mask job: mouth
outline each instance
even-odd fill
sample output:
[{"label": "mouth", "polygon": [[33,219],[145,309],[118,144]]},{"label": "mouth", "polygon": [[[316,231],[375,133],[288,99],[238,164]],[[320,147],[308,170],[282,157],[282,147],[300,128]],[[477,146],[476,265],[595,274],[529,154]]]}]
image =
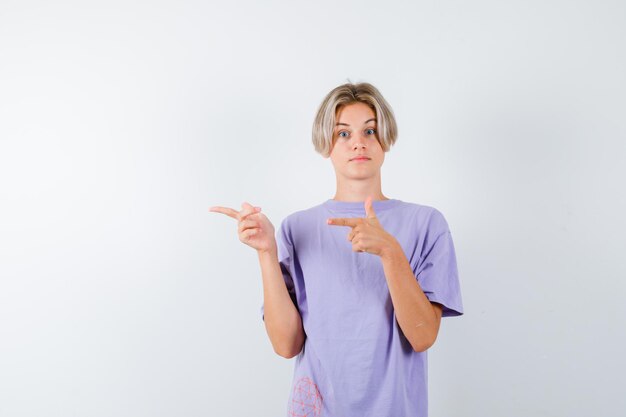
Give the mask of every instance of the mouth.
[{"label": "mouth", "polygon": [[371,159],[372,158],[364,157],[358,157],[350,159],[350,161],[367,161]]}]

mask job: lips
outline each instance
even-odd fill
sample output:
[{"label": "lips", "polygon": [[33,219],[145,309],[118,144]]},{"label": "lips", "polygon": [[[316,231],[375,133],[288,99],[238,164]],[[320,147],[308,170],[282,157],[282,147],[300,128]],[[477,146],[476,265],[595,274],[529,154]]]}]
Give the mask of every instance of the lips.
[{"label": "lips", "polygon": [[363,156],[358,156],[360,157],[356,157],[349,160],[351,161],[368,160],[372,159],[371,158]]}]

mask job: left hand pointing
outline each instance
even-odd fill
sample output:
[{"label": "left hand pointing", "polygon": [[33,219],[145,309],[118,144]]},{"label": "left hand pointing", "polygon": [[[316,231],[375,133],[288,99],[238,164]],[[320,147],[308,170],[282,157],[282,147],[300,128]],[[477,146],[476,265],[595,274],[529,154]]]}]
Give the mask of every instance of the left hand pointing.
[{"label": "left hand pointing", "polygon": [[369,195],[364,204],[366,214],[366,218],[331,218],[327,220],[328,225],[347,226],[353,228],[348,235],[348,239],[352,244],[352,250],[356,252],[368,252],[380,256],[390,248],[396,242],[394,237],[385,231],[381,225],[374,211],[372,201],[372,197]]}]

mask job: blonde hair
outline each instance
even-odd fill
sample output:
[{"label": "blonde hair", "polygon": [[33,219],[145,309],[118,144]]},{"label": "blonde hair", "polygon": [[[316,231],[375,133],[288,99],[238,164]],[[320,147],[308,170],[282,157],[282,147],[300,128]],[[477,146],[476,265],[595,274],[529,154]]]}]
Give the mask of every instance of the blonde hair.
[{"label": "blonde hair", "polygon": [[312,141],[316,151],[326,157],[330,156],[334,141],[334,130],[338,111],[344,106],[358,102],[365,103],[373,110],[377,119],[377,137],[383,151],[387,152],[395,142],[397,137],[397,126],[392,109],[382,95],[373,85],[364,82],[355,84],[350,82],[335,88],[327,94],[319,107],[313,124],[312,135]]}]

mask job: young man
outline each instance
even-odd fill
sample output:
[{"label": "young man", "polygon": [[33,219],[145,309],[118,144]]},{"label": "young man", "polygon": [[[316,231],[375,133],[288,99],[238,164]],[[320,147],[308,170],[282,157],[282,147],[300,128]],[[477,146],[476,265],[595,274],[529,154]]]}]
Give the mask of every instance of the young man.
[{"label": "young man", "polygon": [[284,219],[276,236],[271,223],[258,207],[243,203],[241,211],[223,207],[211,207],[211,211],[224,213],[238,220],[240,240],[257,250],[263,277],[264,304],[261,308],[267,332],[276,353],[288,359],[297,355],[288,410],[288,416],[343,417],[427,416],[427,350],[435,342],[442,316],[455,316],[463,314],[455,253],[450,230],[444,216],[435,208],[384,197],[381,188],[381,169],[385,154],[395,142],[398,132],[391,108],[376,88],[369,83],[349,84],[334,88],[320,104],[313,128],[313,143],[318,152],[332,161],[336,176],[336,192],[334,197],[317,206],[291,214]]}]

